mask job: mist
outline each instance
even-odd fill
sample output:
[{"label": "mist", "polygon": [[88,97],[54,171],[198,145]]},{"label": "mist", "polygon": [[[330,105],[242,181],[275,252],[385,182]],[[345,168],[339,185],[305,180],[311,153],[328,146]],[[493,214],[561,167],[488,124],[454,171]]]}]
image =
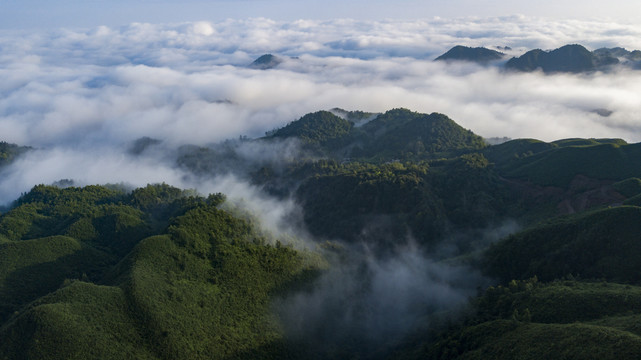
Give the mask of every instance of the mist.
[{"label": "mist", "polygon": [[443,322],[456,320],[457,316],[466,306],[470,297],[475,296],[479,289],[491,283],[477,271],[466,265],[449,264],[437,261],[410,240],[392,251],[376,255],[368,250],[366,245],[344,248],[331,265],[330,269],[321,275],[309,288],[286,295],[274,301],[274,309],[281,319],[288,339],[311,358],[340,358],[350,356],[362,358],[384,358],[408,335],[434,327]]},{"label": "mist", "polygon": [[[78,29],[0,31],[0,140],[36,148],[0,171],[0,203],[7,204],[37,184],[72,178],[76,185],[122,183],[137,186],[161,182],[206,193],[227,191],[233,182],[228,175],[248,188],[237,193],[259,194],[261,190],[250,185],[243,164],[283,164],[300,154],[296,143],[263,144],[254,141],[232,146],[239,161],[198,174],[177,163],[176,155],[185,145],[219,149],[227,139],[257,138],[310,112],[335,108],[380,112],[399,107],[427,113],[440,112],[483,137],[536,138],[548,141],[570,137],[619,137],[631,142],[641,141],[641,71],[619,69],[611,72],[580,75],[556,75],[505,73],[497,66],[484,67],[473,64],[449,64],[431,61],[454,45],[511,47],[508,56],[516,56],[533,47],[547,49],[578,42],[592,49],[604,46],[641,49],[641,26],[597,21],[557,20],[516,16],[510,17],[434,19],[406,21],[300,20],[287,22],[259,19],[169,24],[133,23],[127,26]],[[254,59],[269,52],[286,60],[276,68],[263,71],[247,67]],[[138,155],[130,151],[133,142],[147,136],[158,143]]]},{"label": "mist", "polygon": [[[483,67],[472,64],[445,64],[431,61],[457,43],[470,46],[511,46],[510,55],[518,55],[531,47],[552,48],[568,43],[580,43],[592,49],[603,46],[618,46],[641,50],[641,27],[604,22],[547,20],[539,18],[509,17],[374,22],[350,20],[277,22],[268,19],[230,20],[218,23],[147,24],[137,23],[117,28],[63,29],[52,31],[1,31],[0,39],[0,132],[2,141],[35,147],[38,151],[4,169],[0,185],[0,202],[9,202],[34,185],[71,177],[80,184],[123,182],[138,186],[161,181],[181,186],[209,189],[198,181],[189,183],[189,174],[162,159],[132,157],[123,149],[141,136],[160,140],[165,147],[176,148],[186,144],[205,146],[241,136],[255,138],[313,111],[335,108],[380,112],[399,107],[427,113],[440,112],[483,137],[536,138],[547,141],[570,137],[618,137],[633,142],[641,140],[641,71],[625,70],[584,75],[505,74],[497,66]],[[286,60],[278,68],[265,71],[250,69],[246,66],[263,53],[274,53]],[[598,114],[596,108],[613,112],[607,117]],[[254,154],[266,154],[270,151],[249,151]]]},{"label": "mist", "polygon": [[[316,249],[317,242],[302,227],[301,208],[291,196],[273,197],[251,182],[251,171],[266,165],[277,169],[305,155],[297,141],[249,141],[312,112],[337,108],[375,112],[401,107],[424,113],[442,112],[464,127],[484,137],[535,138],[547,141],[571,137],[617,137],[632,142],[641,141],[641,71],[625,69],[579,75],[503,72],[497,64],[485,67],[473,64],[433,62],[436,57],[455,45],[513,48],[507,56],[517,56],[532,48],[549,49],[576,42],[592,50],[603,46],[641,49],[641,26],[593,21],[565,21],[515,16],[499,18],[432,19],[411,21],[301,20],[286,22],[260,19],[170,24],[134,23],[126,26],[48,31],[0,31],[0,140],[34,148],[0,170],[0,204],[8,204],[37,184],[51,184],[69,178],[77,185],[116,183],[136,187],[159,182],[204,193],[226,193],[230,208],[240,206],[256,216],[261,228],[278,236],[301,238],[307,248]],[[274,305],[289,338],[304,345],[308,351],[344,349],[369,358],[389,349],[419,324],[430,324],[442,314],[462,309],[477,290],[490,282],[471,267],[441,260],[480,249],[520,228],[510,220],[491,228],[451,235],[447,245],[429,254],[405,238],[397,248],[383,254],[362,245],[340,249],[329,270],[319,276],[309,288],[279,298]],[[285,59],[276,69],[258,70],[247,67],[255,58],[268,52]],[[192,150],[202,155],[203,163],[189,163]]]},{"label": "mist", "polygon": [[[296,142],[267,143],[235,140],[257,138],[310,112],[335,108],[380,112],[401,107],[424,113],[440,112],[483,137],[536,138],[547,141],[570,137],[619,137],[631,142],[641,141],[641,71],[618,69],[611,72],[576,75],[502,72],[498,65],[484,67],[468,63],[450,64],[432,61],[454,45],[511,47],[508,56],[516,56],[533,47],[547,49],[578,42],[592,49],[609,45],[641,50],[641,26],[597,21],[559,20],[514,16],[494,18],[439,18],[412,21],[300,20],[287,22],[259,19],[169,24],[134,23],[121,27],[20,31],[0,30],[0,140],[36,148],[0,170],[0,203],[7,204],[37,184],[72,179],[76,185],[122,183],[133,187],[162,182],[182,188],[194,188],[202,193],[229,192],[230,198],[271,198],[249,182],[248,170],[268,163],[275,167],[301,155]],[[224,155],[227,146],[234,156],[208,164],[201,173],[180,163],[180,154],[186,149],[212,149]],[[255,58],[269,52],[285,60],[274,70],[258,70],[247,67]],[[154,144],[135,153],[130,148],[141,138],[153,139]]]},{"label": "mist", "polygon": [[[255,137],[313,111],[338,107],[376,112],[404,106],[417,112],[442,112],[482,136],[532,137],[549,140],[570,136],[615,136],[638,142],[639,72],[623,71],[582,76],[527,74],[504,74],[496,68],[486,68],[468,64],[447,65],[430,61],[456,44],[472,46],[511,46],[515,56],[530,48],[550,49],[569,43],[581,43],[590,48],[613,45],[641,50],[641,27],[596,22],[560,21],[516,17],[506,18],[371,22],[350,20],[277,22],[266,19],[213,23],[203,22],[172,25],[134,24],[124,27],[25,33],[0,32],[0,95],[0,132],[5,141],[34,146],[56,146],[74,144],[93,146],[96,142],[112,144],[147,136],[175,143],[200,145],[244,135]],[[264,53],[274,53],[289,60],[270,72],[249,69],[245,66]],[[607,119],[589,111],[599,107],[614,112]]]}]

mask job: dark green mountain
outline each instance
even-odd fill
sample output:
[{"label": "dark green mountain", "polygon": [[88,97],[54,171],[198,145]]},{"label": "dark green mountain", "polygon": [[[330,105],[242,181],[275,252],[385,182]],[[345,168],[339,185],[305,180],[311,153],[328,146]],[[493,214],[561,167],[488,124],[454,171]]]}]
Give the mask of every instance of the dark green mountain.
[{"label": "dark green mountain", "polygon": [[[294,195],[303,207],[305,224],[314,235],[330,239],[339,238],[349,242],[362,242],[388,249],[403,243],[410,234],[417,242],[428,247],[438,246],[452,229],[471,231],[488,226],[501,218],[510,207],[509,188],[498,179],[492,171],[487,160],[481,154],[465,155],[459,159],[439,163],[405,164],[398,162],[378,165],[361,163],[339,164],[335,162],[314,165],[315,169],[308,172],[315,174],[304,179]],[[469,247],[469,244],[460,244],[452,242],[452,246]]]},{"label": "dark green mountain", "polygon": [[540,69],[546,73],[564,72],[573,73],[579,73],[593,71],[609,65],[613,65],[619,63],[618,59],[602,52],[596,55],[580,45],[576,44],[572,44],[550,51],[545,51],[538,49],[529,51],[520,57],[511,59],[505,64],[507,70],[528,71],[533,71]]},{"label": "dark green mountain", "polygon": [[599,48],[593,52],[597,57],[604,58],[615,58],[630,61],[641,61],[641,51],[637,50],[629,51],[623,48],[619,47],[613,48]]},{"label": "dark green mountain", "polygon": [[[639,327],[641,298],[641,288],[630,284],[639,284],[639,270],[641,207],[621,206],[555,219],[508,237],[489,248],[482,258],[488,275],[501,279],[501,285],[490,287],[483,294],[472,302],[466,316],[458,323],[438,326],[431,332],[416,334],[397,350],[396,359],[486,359],[568,359],[598,359],[635,358],[641,353],[641,331]],[[628,189],[628,195],[634,194],[638,188],[637,179],[623,181],[619,186]]]},{"label": "dark green mountain", "polygon": [[[547,143],[532,139],[518,139],[491,146],[441,113],[423,114],[399,108],[380,114],[335,109],[308,114],[260,139],[243,138],[210,146],[186,146],[176,150],[176,165],[205,181],[216,175],[232,173],[279,198],[298,205],[290,223],[318,242],[298,250],[295,237],[279,238],[257,227],[252,213],[227,203],[221,193],[205,197],[160,183],[131,191],[116,186],[58,187],[39,185],[20,197],[0,217],[0,359],[244,359],[251,358],[326,359],[359,358],[497,359],[636,358],[641,354],[641,275],[641,146],[618,139],[565,139]],[[478,284],[478,294],[463,309],[435,304],[433,295],[467,298]],[[392,327],[379,308],[407,311],[411,327]],[[301,151],[286,157],[252,159],[245,155],[284,147]],[[143,137],[132,149],[133,157],[160,143]],[[9,160],[20,154],[20,147],[5,144],[3,150]],[[318,318],[321,324],[288,324],[304,315],[304,320]],[[290,333],[298,326],[320,330]],[[458,294],[461,284],[473,290]]]},{"label": "dark green mountain", "polygon": [[607,359],[636,358],[641,352],[641,332],[637,324],[641,316],[638,310],[641,303],[641,287],[604,283],[579,282],[574,280],[563,280],[545,284],[538,282],[535,278],[522,281],[512,281],[507,286],[489,287],[483,296],[474,301],[472,313],[467,319],[467,323],[439,334],[417,336],[396,354],[396,359]]},{"label": "dark green mountain", "polygon": [[641,208],[634,206],[619,206],[557,219],[512,236],[498,243],[489,249],[486,256],[488,273],[505,281],[513,279],[523,279],[535,276],[545,281],[561,278],[569,274],[588,279],[604,279],[618,282],[635,283],[639,281],[638,269],[641,264],[641,244],[638,240],[641,235]]},{"label": "dark green mountain", "polygon": [[353,123],[346,120],[327,111],[321,111],[308,114],[298,120],[290,123],[286,126],[275,131],[271,136],[275,138],[285,138],[294,137],[299,139],[305,143],[323,145],[330,141],[339,139],[347,135],[352,129]]},{"label": "dark green mountain", "polygon": [[191,197],[179,190],[162,184],[137,190],[130,194],[101,187],[59,189],[39,186],[19,199],[16,208],[0,217],[0,231],[3,235],[0,247],[0,359],[123,359],[216,359],[280,357],[284,352],[282,333],[270,312],[269,297],[290,284],[305,278],[314,265],[311,258],[288,247],[268,244],[270,240],[258,234],[249,222],[217,208],[223,198],[217,195],[206,198]]},{"label": "dark green mountain", "polygon": [[486,146],[484,140],[470,131],[464,129],[443,114],[422,114],[403,109],[394,109],[379,115],[361,126],[355,126],[354,122],[325,111],[308,114],[300,119],[270,133],[267,138],[298,138],[305,144],[310,145],[321,155],[341,159],[370,159],[367,161],[385,161],[403,159],[419,159],[425,157],[433,157],[480,149]]},{"label": "dark green mountain", "polygon": [[339,108],[334,108],[329,111],[353,123],[357,126],[368,121],[373,119],[379,115],[381,115],[377,113],[373,113],[360,111],[349,111]]},{"label": "dark green mountain", "polygon": [[465,61],[481,63],[487,63],[491,61],[501,60],[506,54],[496,51],[481,47],[477,47],[475,48],[457,45],[435,59],[437,61]]},{"label": "dark green mountain", "polygon": [[500,172],[506,177],[526,180],[538,185],[564,187],[569,186],[573,179],[580,175],[590,178],[606,180],[623,180],[630,177],[641,177],[641,171],[641,144],[628,144],[619,139],[568,139],[547,144],[539,142],[525,142],[521,140],[510,141],[487,149],[486,155],[491,161],[495,161]]},{"label": "dark green mountain", "polygon": [[439,154],[482,149],[486,146],[483,139],[469,130],[465,130],[445,115],[436,113],[429,114],[422,114],[403,109],[395,109],[384,113],[361,127],[361,149],[356,148],[353,152],[354,157],[395,158],[399,159],[406,158],[432,156]]}]

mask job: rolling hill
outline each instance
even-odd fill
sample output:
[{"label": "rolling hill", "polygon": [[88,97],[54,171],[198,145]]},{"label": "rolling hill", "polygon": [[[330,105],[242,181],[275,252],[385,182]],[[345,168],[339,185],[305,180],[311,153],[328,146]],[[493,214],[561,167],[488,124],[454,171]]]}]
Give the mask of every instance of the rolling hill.
[{"label": "rolling hill", "polygon": [[[175,149],[176,165],[200,178],[232,173],[279,199],[297,205],[291,223],[312,244],[301,248],[294,234],[284,239],[258,227],[254,215],[228,202],[223,194],[202,195],[160,183],[133,190],[114,185],[77,187],[36,185],[0,214],[0,359],[243,359],[247,358],[334,359],[350,357],[414,359],[632,358],[641,353],[640,307],[641,201],[640,146],[617,139],[564,139],[552,142],[518,138],[493,146],[440,113],[423,114],[396,108],[380,114],[335,109],[310,113],[257,139],[242,139],[209,146],[186,146]],[[362,332],[363,326],[345,327],[341,342],[300,337],[293,341],[276,304],[290,304],[281,299],[320,301],[314,291],[340,292],[348,284],[357,284],[337,299],[361,299],[377,286],[377,294],[406,296],[393,285],[407,283],[415,287],[416,268],[433,277],[430,284],[446,294],[458,291],[451,274],[468,274],[455,281],[479,285],[478,296],[472,297],[465,309],[439,308],[430,302],[432,289],[419,289],[425,298],[403,309],[413,316],[412,326],[385,340]],[[247,158],[244,146],[265,151],[284,148],[297,150],[287,157]],[[23,148],[5,143],[8,162],[18,159]],[[369,319],[371,308],[353,315],[349,306],[342,311],[353,319]],[[407,248],[413,249],[411,261],[398,255]],[[136,157],[144,152],[146,144],[161,145],[146,139]],[[384,274],[381,286],[374,274]]]}]

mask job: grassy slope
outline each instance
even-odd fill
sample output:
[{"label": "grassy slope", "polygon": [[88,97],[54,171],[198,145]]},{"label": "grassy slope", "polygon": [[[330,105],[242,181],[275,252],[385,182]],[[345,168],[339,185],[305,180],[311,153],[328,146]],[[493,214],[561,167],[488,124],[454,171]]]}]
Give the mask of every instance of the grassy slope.
[{"label": "grassy slope", "polygon": [[486,144],[482,138],[472,132],[461,127],[445,115],[436,113],[424,114],[413,112],[406,109],[393,109],[379,116],[358,129],[363,133],[360,139],[362,150],[354,153],[354,157],[364,157],[374,161],[387,161],[393,159],[405,159],[416,160],[422,158],[430,158],[448,156],[484,148]]}]

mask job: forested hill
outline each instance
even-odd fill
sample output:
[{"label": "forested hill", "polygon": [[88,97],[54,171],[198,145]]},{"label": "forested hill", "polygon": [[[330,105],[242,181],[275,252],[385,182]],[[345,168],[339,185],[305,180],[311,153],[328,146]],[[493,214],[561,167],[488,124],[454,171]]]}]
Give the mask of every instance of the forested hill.
[{"label": "forested hill", "polygon": [[[0,359],[244,359],[251,358],[328,359],[360,358],[369,359],[495,359],[637,358],[641,353],[641,274],[641,146],[618,139],[564,139],[552,142],[521,138],[493,146],[441,113],[423,114],[397,108],[381,114],[334,109],[308,114],[258,139],[230,140],[216,145],[164,148],[163,161],[175,161],[176,170],[198,181],[229,177],[263,193],[258,201],[285,202],[292,211],[282,218],[290,231],[286,238],[261,228],[257,215],[242,207],[254,195],[245,190],[243,202],[233,203],[222,194],[205,195],[160,183],[132,190],[113,185],[60,188],[74,181],[32,187],[0,215]],[[150,156],[149,150],[166,144],[145,137],[132,145],[128,157]],[[3,172],[28,149],[3,143]]]},{"label": "forested hill", "polygon": [[259,234],[249,221],[218,208],[224,196],[196,197],[187,192],[164,185],[154,185],[127,193],[117,189],[97,186],[61,189],[39,185],[17,201],[16,208],[0,217],[0,359],[215,359],[281,357],[283,336],[270,313],[269,296],[292,284],[301,281],[318,268],[319,261]]},{"label": "forested hill", "polygon": [[322,111],[306,115],[282,128],[274,131],[266,138],[283,138],[296,137],[323,155],[339,158],[357,158],[369,161],[403,159],[417,159],[450,155],[463,151],[479,149],[487,146],[481,137],[461,127],[445,115],[436,113],[422,114],[405,109],[393,109],[377,116],[359,127],[350,119],[359,117],[347,112],[344,118],[327,111]]}]

